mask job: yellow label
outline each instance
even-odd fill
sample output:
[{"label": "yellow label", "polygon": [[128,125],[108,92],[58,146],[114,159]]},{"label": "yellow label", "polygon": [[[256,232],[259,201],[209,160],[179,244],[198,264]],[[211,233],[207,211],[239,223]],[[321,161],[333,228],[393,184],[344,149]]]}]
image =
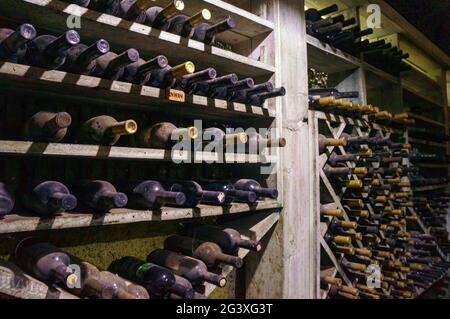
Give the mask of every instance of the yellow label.
[{"label": "yellow label", "polygon": [[185,102],[186,99],[185,92],[178,90],[171,89],[167,89],[166,92],[166,98],[172,101],[181,102]]}]

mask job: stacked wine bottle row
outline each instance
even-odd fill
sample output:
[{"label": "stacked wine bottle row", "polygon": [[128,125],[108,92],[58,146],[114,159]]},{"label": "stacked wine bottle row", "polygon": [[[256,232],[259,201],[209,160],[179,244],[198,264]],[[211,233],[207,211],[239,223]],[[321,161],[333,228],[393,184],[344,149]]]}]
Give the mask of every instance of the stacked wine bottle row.
[{"label": "stacked wine bottle row", "polygon": [[[221,127],[212,127],[199,131],[195,126],[183,127],[177,127],[169,122],[163,122],[151,124],[142,120],[139,125],[134,119],[119,121],[108,115],[95,116],[77,125],[72,123],[72,116],[67,112],[38,111],[25,121],[24,125],[15,132],[10,131],[9,135],[28,141],[48,143],[64,142],[97,145],[114,145],[120,141],[122,136],[129,135],[129,139],[120,145],[125,146],[164,149],[171,149],[178,143],[183,143],[185,149],[199,151],[203,150],[205,145],[212,144],[217,151],[226,150],[230,152],[262,152],[265,148],[276,147],[283,147],[287,144],[284,138],[276,138],[264,137],[255,130],[249,130],[245,132],[241,130],[236,130],[237,133],[226,133],[225,131],[236,131],[227,125]],[[67,134],[73,125],[75,126],[73,134]],[[69,135],[73,137],[65,137]]]},{"label": "stacked wine bottle row", "polygon": [[319,10],[312,8],[305,11],[307,33],[312,36],[348,53],[361,58],[371,64],[389,73],[398,75],[400,73],[409,70],[410,66],[401,60],[409,58],[409,54],[404,52],[397,47],[383,40],[384,39],[370,42],[368,39],[362,40],[363,37],[373,34],[373,29],[369,28],[362,30],[357,23],[357,18],[352,18],[346,19],[344,14],[331,16],[331,14],[339,11],[338,5],[333,5]]},{"label": "stacked wine bottle row", "polygon": [[260,252],[262,246],[259,242],[243,238],[237,230],[210,225],[198,225],[194,227],[181,229],[181,235],[172,235],[166,238],[163,248],[151,251],[145,260],[130,256],[123,257],[112,262],[107,271],[101,271],[95,266],[35,237],[29,237],[22,240],[15,247],[12,260],[21,268],[37,279],[51,285],[57,285],[71,293],[82,298],[109,299],[147,299],[151,298],[166,299],[193,299],[206,298],[202,294],[202,288],[206,282],[223,288],[227,281],[219,274],[225,264],[239,269],[243,264],[243,260],[237,255],[241,248]]},{"label": "stacked wine bottle row", "polygon": [[393,114],[387,111],[383,111],[378,107],[371,105],[365,105],[354,101],[359,97],[359,92],[341,92],[334,88],[315,88],[309,90],[309,108],[315,110],[353,118],[366,118],[371,122],[393,127],[401,127],[414,125],[416,120],[409,118],[408,113]]},{"label": "stacked wine bottle row", "polygon": [[262,106],[267,99],[284,96],[286,92],[284,87],[276,88],[269,82],[256,84],[252,78],[239,79],[237,75],[233,73],[219,76],[213,67],[195,72],[195,65],[191,60],[175,66],[170,66],[167,57],[159,55],[147,60],[142,59],[138,51],[132,48],[120,53],[116,53],[110,50],[110,45],[107,40],[101,39],[89,45],[82,44],[79,34],[73,29],[57,36],[46,34],[38,36],[34,27],[30,24],[23,24],[16,30],[0,28],[0,60],[4,61],[29,65],[54,70],[60,70],[73,73],[98,77],[111,80],[116,80],[165,89],[175,89],[191,94],[258,106]]},{"label": "stacked wine bottle row", "polygon": [[191,16],[183,15],[186,4],[181,0],[175,0],[167,1],[167,5],[164,7],[155,6],[153,0],[63,0],[63,1],[122,18],[131,21],[150,26],[157,29],[173,33],[183,37],[193,39],[204,43],[211,46],[215,41],[216,35],[235,28],[236,24],[235,20],[230,17],[215,24],[208,23],[213,17],[211,12],[207,9],[204,9]]},{"label": "stacked wine bottle row", "polygon": [[[254,204],[260,199],[268,198],[277,200],[279,192],[275,189],[262,187],[257,181],[249,179],[242,179],[233,183],[226,181],[194,181],[164,182],[164,187],[160,182],[152,180],[138,181],[117,181],[119,191],[109,181],[96,180],[80,181],[69,187],[58,181],[30,182],[27,190],[21,189],[17,196],[23,205],[29,212],[39,216],[51,216],[66,211],[80,210],[95,213],[108,213],[111,209],[127,207],[143,210],[149,210],[158,209],[164,206],[171,205],[177,207],[195,207],[200,204],[215,205],[229,205],[234,202]],[[16,197],[10,192],[5,184],[0,182],[0,217],[13,211]]]},{"label": "stacked wine bottle row", "polygon": [[[321,285],[328,293],[328,298],[343,298],[348,299],[413,298],[418,296],[419,289],[429,289],[445,282],[450,264],[441,259],[436,252],[435,238],[427,236],[413,230],[418,221],[409,211],[415,204],[408,174],[415,169],[408,168],[408,159],[411,146],[405,143],[403,131],[394,132],[383,138],[377,130],[371,130],[369,136],[355,136],[350,133],[343,133],[339,139],[319,135],[319,151],[327,155],[328,160],[323,168],[323,172],[339,199],[338,208],[326,195],[323,199],[321,213],[322,222],[327,225],[324,240],[333,253],[343,272],[334,277],[323,275],[321,279]],[[321,266],[327,268],[326,257]]]}]

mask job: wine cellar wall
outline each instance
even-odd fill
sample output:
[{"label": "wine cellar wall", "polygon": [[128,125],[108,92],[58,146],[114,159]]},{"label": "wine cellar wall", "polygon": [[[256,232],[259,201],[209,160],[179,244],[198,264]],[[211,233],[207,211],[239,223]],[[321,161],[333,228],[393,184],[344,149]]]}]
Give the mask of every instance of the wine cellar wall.
[{"label": "wine cellar wall", "polygon": [[[371,29],[367,25],[366,1],[354,0],[139,0],[2,0],[0,8],[0,280],[12,284],[17,273],[26,278],[26,287],[0,286],[0,298],[86,298],[115,299],[294,298],[317,299],[443,298],[449,291],[448,276],[450,246],[447,223],[449,210],[449,129],[446,69],[450,69],[450,58],[383,1],[374,1],[382,8],[383,27]],[[82,272],[60,269],[48,260],[57,257],[64,267],[79,266]],[[380,273],[377,287],[370,286],[368,278],[374,269]],[[215,148],[200,139],[213,140]],[[37,292],[27,289],[31,284],[39,288]],[[180,150],[176,144],[188,140]],[[80,281],[81,289],[70,286]],[[431,65],[429,73],[420,71]]]}]

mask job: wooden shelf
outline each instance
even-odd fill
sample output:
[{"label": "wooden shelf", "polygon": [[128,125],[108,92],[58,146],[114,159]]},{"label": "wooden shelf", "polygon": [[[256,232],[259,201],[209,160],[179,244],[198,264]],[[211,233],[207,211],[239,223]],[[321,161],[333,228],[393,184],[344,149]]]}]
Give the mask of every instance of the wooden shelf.
[{"label": "wooden shelf", "polygon": [[441,143],[430,141],[414,138],[409,137],[409,142],[413,144],[419,144],[429,146],[437,147],[446,149],[447,148],[447,144],[443,143]]},{"label": "wooden shelf", "polygon": [[0,63],[0,83],[4,90],[14,91],[21,94],[25,91],[33,93],[45,94],[59,97],[105,104],[112,106],[134,109],[172,113],[188,116],[215,117],[227,118],[236,120],[236,118],[242,119],[249,118],[273,120],[275,114],[266,107],[252,106],[194,95],[185,95],[185,102],[179,102],[173,101],[166,97],[166,90],[147,86],[142,86],[124,82],[107,80],[93,77],[52,70],[51,71],[25,65],[10,63]]},{"label": "wooden shelf", "polygon": [[[220,153],[204,152],[175,151],[160,149],[136,148],[127,147],[105,146],[77,144],[53,143],[36,143],[28,141],[8,141],[0,140],[0,154],[23,156],[52,157],[92,158],[99,159],[131,160],[152,161],[170,161],[200,163],[207,161],[210,162],[218,162],[222,160]],[[253,154],[225,153],[223,156],[223,163],[271,163],[276,160],[271,156]]]},{"label": "wooden shelf", "polygon": [[195,208],[185,208],[163,207],[160,211],[140,210],[136,210],[124,208],[111,210],[110,213],[103,215],[94,215],[90,213],[71,213],[65,212],[53,217],[38,217],[12,214],[6,215],[4,219],[0,219],[0,233],[14,233],[30,231],[53,229],[61,229],[122,224],[127,224],[131,223],[174,220],[215,216],[230,214],[245,213],[251,213],[264,210],[282,208],[279,202],[272,200],[266,201],[260,201],[255,205],[251,205],[238,203],[234,203],[230,206],[218,206],[200,205]]},{"label": "wooden shelf", "polygon": [[361,66],[360,60],[338,49],[309,35],[306,36],[308,55],[308,66],[317,70],[329,73],[334,73],[356,69]]},{"label": "wooden shelf", "polygon": [[[260,241],[275,225],[279,221],[280,217],[280,213],[268,213],[264,214],[258,214],[245,218],[241,218],[237,221],[228,223],[221,226],[229,227],[233,228],[237,230],[242,234],[244,238]],[[205,295],[208,296],[218,287],[212,284],[206,283],[205,286]],[[226,278],[235,269],[231,266],[224,266],[222,270],[222,276]],[[243,259],[247,256],[250,251],[246,249],[240,248],[237,255]],[[264,252],[259,252],[260,255]]]},{"label": "wooden shelf", "polygon": [[46,284],[30,276],[24,272],[14,264],[6,261],[0,260],[0,293],[16,298],[25,299],[79,299],[79,298],[57,287],[50,287]]},{"label": "wooden shelf", "polygon": [[446,128],[446,127],[445,123],[442,123],[424,116],[422,115],[417,114],[409,112],[408,113],[409,117],[410,117],[418,121],[424,122],[428,124],[430,124],[444,128]]},{"label": "wooden shelf", "polygon": [[339,115],[317,111],[312,110],[312,112],[314,112],[317,119],[325,120],[330,122],[341,123],[354,126],[363,127],[367,128],[370,127],[377,130],[381,130],[385,132],[390,132],[394,131],[390,128],[379,124],[367,122],[365,119],[359,119],[346,117]]},{"label": "wooden shelf", "polygon": [[[198,68],[215,67],[219,73],[228,73],[233,72],[241,76],[258,78],[262,80],[269,79],[275,71],[274,67],[252,59],[217,47],[204,45],[200,42],[184,38],[167,32],[154,29],[150,27],[84,8],[57,0],[2,0],[0,4],[0,8],[3,17],[13,20],[22,22],[26,21],[51,32],[59,33],[67,30],[67,20],[70,15],[81,17],[81,28],[77,29],[83,42],[90,43],[101,38],[108,40],[114,50],[122,50],[132,47],[136,48],[145,60],[159,54],[166,54],[172,65],[183,62],[188,58],[194,62]],[[194,10],[198,7],[210,7],[213,11],[214,19],[230,15],[236,18],[238,26],[235,33],[245,36],[253,34],[258,35],[269,33],[273,30],[273,24],[245,11],[217,0],[194,0],[189,10]]]},{"label": "wooden shelf", "polygon": [[417,192],[430,191],[436,190],[448,187],[450,185],[446,184],[441,184],[443,185],[432,185],[428,186],[414,187],[412,189],[413,192]]},{"label": "wooden shelf", "polygon": [[[426,103],[427,104],[424,109],[424,112],[427,112],[427,108],[432,108],[432,110],[441,110],[446,107],[445,106],[445,105],[434,100],[428,96],[425,95],[421,93],[407,83],[403,81],[402,84],[403,90],[407,92],[403,94],[409,94],[410,96],[422,101]],[[412,105],[413,107],[416,105]]]},{"label": "wooden shelf", "polygon": [[428,163],[416,163],[413,165],[420,167],[426,168],[441,169],[445,169],[449,167],[449,165],[448,164],[444,164]]},{"label": "wooden shelf", "polygon": [[368,63],[363,61],[362,64],[363,69],[366,71],[366,84],[368,89],[380,87],[393,84],[400,84],[400,78],[387,73]]}]

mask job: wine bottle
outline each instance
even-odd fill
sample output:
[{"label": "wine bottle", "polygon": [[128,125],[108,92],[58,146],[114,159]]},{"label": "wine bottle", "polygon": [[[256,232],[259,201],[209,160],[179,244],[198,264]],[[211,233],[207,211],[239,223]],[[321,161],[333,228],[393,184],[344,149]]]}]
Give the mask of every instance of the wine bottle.
[{"label": "wine bottle", "polygon": [[151,180],[144,181],[123,183],[122,186],[129,199],[129,205],[134,208],[139,209],[157,209],[168,204],[179,206],[183,206],[186,202],[186,198],[184,194],[180,192],[176,192],[166,191],[159,182]]},{"label": "wine bottle", "polygon": [[327,147],[334,146],[332,147],[341,146],[346,146],[347,144],[347,140],[343,138],[339,139],[329,138],[324,137],[326,136],[320,135],[319,136],[319,151],[322,153],[326,151],[327,149]]},{"label": "wine bottle", "polygon": [[335,166],[340,163],[349,162],[355,162],[358,160],[358,156],[355,154],[351,154],[339,155],[333,152],[329,158],[328,159],[328,163],[329,161],[330,165]]},{"label": "wine bottle", "polygon": [[183,229],[182,235],[200,239],[206,241],[211,241],[217,244],[222,248],[223,252],[227,254],[236,255],[239,249],[242,248],[251,250],[256,251],[260,251],[262,247],[260,243],[256,241],[244,239],[242,238],[240,233],[236,229],[226,228],[224,229],[220,227],[211,225],[203,225],[192,229]]},{"label": "wine bottle", "polygon": [[82,143],[89,143],[103,145],[112,145],[116,144],[121,136],[135,134],[137,130],[137,123],[133,120],[128,120],[119,122],[111,116],[102,115],[90,119],[83,123],[79,131],[79,138]]},{"label": "wine bottle", "polygon": [[170,251],[161,249],[156,249],[147,256],[147,261],[168,268],[178,275],[185,277],[195,285],[199,285],[206,281],[220,287],[224,287],[226,283],[226,279],[214,273],[208,272],[206,265],[202,261]]},{"label": "wine bottle", "polygon": [[132,48],[125,51],[119,55],[111,51],[110,51],[96,59],[96,63],[89,75],[103,78],[113,80],[117,80],[123,77],[126,66],[139,60],[139,52],[135,49]]},{"label": "wine bottle", "polygon": [[170,19],[170,26],[168,30],[170,32],[180,35],[180,36],[190,38],[192,35],[194,27],[202,23],[205,23],[211,19],[211,13],[208,9],[204,9],[190,17],[183,15],[178,15]]},{"label": "wine bottle", "polygon": [[72,119],[69,113],[65,112],[60,112],[56,113],[52,112],[40,111],[27,120],[24,127],[23,134],[24,139],[36,142],[58,142],[62,140],[65,136],[67,132],[67,129],[71,124]]},{"label": "wine bottle", "polygon": [[245,90],[241,90],[233,93],[232,97],[229,99],[232,101],[247,104],[249,104],[252,96],[257,94],[271,92],[274,90],[273,84],[270,82],[266,82],[264,83],[258,84],[249,89]]},{"label": "wine bottle", "polygon": [[14,198],[9,191],[7,187],[4,183],[0,182],[0,218],[5,215],[9,214],[12,210],[14,207],[15,202]]},{"label": "wine bottle", "polygon": [[178,298],[187,299],[199,299],[198,297],[199,293],[195,292],[190,281],[183,277],[174,274],[176,282],[175,283],[170,289],[171,290],[171,294],[169,296],[170,299],[180,299]]},{"label": "wine bottle", "polygon": [[149,80],[151,75],[151,71],[154,69],[162,69],[168,66],[168,58],[162,55],[159,55],[147,61],[140,58],[136,62],[129,64],[125,67],[123,76],[122,76],[121,80],[124,81],[141,85],[145,85]]},{"label": "wine bottle", "polygon": [[167,189],[173,192],[179,192],[183,193],[186,197],[186,201],[183,206],[188,207],[196,207],[200,203],[212,205],[220,205],[224,204],[225,200],[225,193],[216,191],[211,191],[203,190],[201,186],[197,182],[193,181],[182,181],[175,183],[170,183]]},{"label": "wine bottle", "polygon": [[76,183],[73,189],[75,194],[77,197],[81,206],[85,208],[90,209],[97,213],[107,213],[112,209],[125,207],[128,201],[127,196],[123,193],[117,192],[116,188],[110,183],[106,181],[96,180],[85,180]]},{"label": "wine bottle", "polygon": [[173,124],[168,122],[162,122],[146,127],[138,132],[132,139],[132,144],[136,146],[142,147],[153,148],[170,149],[177,143],[181,141],[190,140],[196,139],[198,135],[198,131],[196,127],[178,128]]},{"label": "wine bottle", "polygon": [[322,205],[320,209],[320,213],[322,216],[333,217],[342,218],[344,215],[344,213],[342,209],[336,208],[328,208],[323,206]]},{"label": "wine bottle", "polygon": [[202,81],[194,84],[190,86],[188,93],[194,95],[209,96],[216,88],[220,87],[224,87],[235,84],[238,80],[237,74],[229,74],[224,76],[218,77],[211,80]]},{"label": "wine bottle", "polygon": [[211,25],[207,23],[202,23],[195,27],[193,31],[192,38],[197,41],[202,42],[208,45],[210,45],[214,42],[217,35],[224,32],[232,29],[236,27],[236,23],[234,19],[230,17],[214,25]]},{"label": "wine bottle", "polygon": [[118,11],[115,13],[119,16],[127,20],[133,21],[142,24],[146,24],[148,19],[147,18],[146,10],[150,8],[153,0],[121,0],[118,6],[112,6],[113,8],[117,8]]},{"label": "wine bottle", "polygon": [[169,66],[169,65],[164,68],[152,69],[149,81],[148,81],[147,85],[164,89],[172,87],[175,83],[177,78],[190,74],[194,73],[195,69],[195,65],[189,61],[184,63],[183,63],[174,67]]},{"label": "wine bottle", "polygon": [[23,60],[26,50],[25,45],[36,37],[37,33],[34,27],[30,24],[22,24],[15,30],[10,29],[6,28],[0,28],[0,60],[6,62],[17,63]]},{"label": "wine bottle", "polygon": [[181,77],[176,79],[175,83],[173,84],[173,88],[187,92],[189,92],[190,88],[196,83],[204,81],[212,80],[216,78],[217,74],[216,70],[213,68],[208,68],[191,74],[185,75]]},{"label": "wine bottle", "polygon": [[264,197],[268,198],[277,199],[278,197],[278,191],[275,189],[271,188],[267,188],[261,187],[261,186],[257,181],[249,179],[241,179],[237,181],[234,184],[235,189],[245,191],[249,191],[254,192],[259,198]]},{"label": "wine bottle", "polygon": [[147,24],[153,27],[158,29],[167,31],[170,26],[170,19],[174,16],[183,11],[185,6],[183,1],[179,0],[171,0],[167,6],[163,8],[162,7],[154,6],[146,10]]},{"label": "wine bottle", "polygon": [[203,132],[203,139],[204,137],[203,143],[208,144],[212,143],[219,144],[216,146],[232,146],[232,147],[246,144],[248,141],[248,136],[245,132],[239,133],[231,133],[227,134],[219,128],[215,127],[206,128]]},{"label": "wine bottle", "polygon": [[262,93],[254,95],[251,96],[248,102],[250,102],[248,104],[256,106],[260,106],[262,107],[266,100],[270,98],[280,97],[281,96],[285,96],[286,92],[285,88],[284,87],[280,87],[280,88],[275,89],[271,92]]},{"label": "wine bottle", "polygon": [[[116,273],[125,278],[144,286],[151,295],[153,297],[165,298],[174,291],[173,287],[177,284],[176,281],[175,275],[168,269],[152,263],[143,261],[135,257],[127,256],[113,262],[110,267],[111,271]],[[193,291],[192,287],[186,287],[180,291],[181,287],[177,287],[175,291],[181,294],[188,299],[192,299],[194,291]]]},{"label": "wine bottle", "polygon": [[261,134],[255,132],[253,132],[248,133],[248,140],[247,144],[248,144],[249,153],[254,152],[258,153],[258,151],[261,152],[265,149],[267,148],[278,147],[285,147],[286,145],[286,139],[282,137],[280,138],[266,138],[261,135]]},{"label": "wine bottle", "polygon": [[68,72],[76,73],[86,75],[91,74],[96,67],[97,59],[102,56],[109,52],[110,46],[108,42],[104,39],[100,39],[90,46],[83,44],[78,44],[72,47],[67,50],[67,55],[65,63],[61,67],[62,70],[66,70]]},{"label": "wine bottle", "polygon": [[77,205],[77,200],[75,196],[71,194],[67,187],[62,183],[55,181],[46,181],[38,184],[25,193],[23,202],[26,208],[41,216],[47,216],[56,214],[65,211],[73,210]]},{"label": "wine bottle", "polygon": [[316,88],[314,89],[309,89],[309,93],[308,94],[312,96],[318,96],[322,98],[329,97],[335,97],[336,99],[349,98],[358,98],[359,96],[359,92],[357,91],[345,92],[341,92],[338,90],[334,88]]},{"label": "wine bottle", "polygon": [[237,202],[241,202],[250,204],[254,204],[257,200],[258,196],[252,191],[244,191],[238,190],[234,188],[233,184],[226,182],[219,182],[210,181],[206,182],[201,182],[201,186],[206,190],[223,192],[225,195],[225,202],[230,203],[235,201]]},{"label": "wine bottle", "polygon": [[23,61],[19,61],[19,62],[48,69],[57,69],[65,63],[67,51],[69,48],[80,43],[80,35],[74,30],[70,30],[57,37],[50,35],[42,35],[35,38],[27,44],[27,50]]},{"label": "wine bottle", "polygon": [[203,241],[189,237],[177,235],[167,237],[164,243],[164,249],[180,253],[200,260],[204,262],[208,268],[216,268],[221,262],[239,268],[244,264],[241,258],[223,253],[219,245],[212,242]]},{"label": "wine bottle", "polygon": [[79,280],[78,276],[70,270],[69,266],[71,263],[70,256],[56,247],[48,243],[42,242],[36,238],[29,237],[20,241],[16,246],[14,252],[14,259],[20,267],[29,272],[38,279],[50,284],[57,283],[64,285],[69,288],[74,286]]},{"label": "wine bottle", "polygon": [[248,78],[241,80],[229,86],[226,86],[217,88],[212,92],[208,95],[212,98],[220,99],[224,100],[228,100],[233,96],[234,92],[241,90],[245,90],[250,89],[254,86],[254,82],[252,78]]},{"label": "wine bottle", "polygon": [[338,6],[335,4],[334,4],[330,6],[322,9],[320,10],[314,9],[316,8],[311,8],[305,11],[305,16],[306,20],[312,21],[316,21],[320,20],[322,16],[330,14],[334,12],[338,11]]}]

